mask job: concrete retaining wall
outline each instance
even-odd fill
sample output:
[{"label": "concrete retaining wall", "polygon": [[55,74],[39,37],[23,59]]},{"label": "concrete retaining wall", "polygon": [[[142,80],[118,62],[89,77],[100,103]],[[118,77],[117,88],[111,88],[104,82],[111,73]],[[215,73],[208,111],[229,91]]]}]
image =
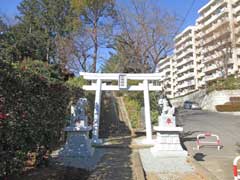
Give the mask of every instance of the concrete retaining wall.
[{"label": "concrete retaining wall", "polygon": [[216,110],[215,106],[218,105],[225,104],[223,103],[229,102],[229,98],[232,97],[240,97],[240,90],[230,90],[214,91],[208,94],[207,95],[205,90],[200,90],[198,91],[193,93],[182,97],[172,99],[171,102],[174,106],[178,107],[182,107],[184,101],[188,100],[196,102],[200,105],[202,109],[210,111],[216,111]]},{"label": "concrete retaining wall", "polygon": [[204,98],[206,95],[206,91],[204,90],[200,90],[195,92],[194,92],[185,96],[180,97],[176,98],[174,98],[170,100],[172,104],[176,107],[181,107],[183,106],[183,102],[188,100],[196,102],[200,105],[200,103],[201,105]]}]

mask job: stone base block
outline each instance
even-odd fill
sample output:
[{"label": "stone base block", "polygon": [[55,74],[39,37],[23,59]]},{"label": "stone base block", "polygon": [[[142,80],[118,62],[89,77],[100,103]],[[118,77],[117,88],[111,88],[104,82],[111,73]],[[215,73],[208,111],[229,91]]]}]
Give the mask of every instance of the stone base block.
[{"label": "stone base block", "polygon": [[69,157],[83,157],[83,158],[92,156],[94,152],[94,148],[92,148],[91,144],[91,140],[90,140],[88,135],[88,131],[71,131],[73,132],[68,132],[67,139],[66,143],[62,150],[61,150],[59,154],[60,156]]},{"label": "stone base block", "polygon": [[184,151],[181,145],[180,141],[179,134],[176,134],[176,132],[158,132],[157,135],[157,139],[156,139],[154,147],[151,148],[151,151],[154,156],[164,156],[168,157],[181,156],[187,156],[187,151]]},{"label": "stone base block", "polygon": [[183,150],[160,150],[156,147],[152,147],[151,149],[150,147],[150,150],[153,156],[162,157],[187,157],[188,154],[187,151]]},{"label": "stone base block", "polygon": [[61,150],[52,154],[52,158],[53,156],[57,162],[64,166],[69,167],[73,167],[85,169],[90,171],[96,168],[97,164],[101,159],[102,157],[105,153],[103,149],[95,149],[95,150],[92,156],[85,156],[87,157],[80,156],[76,157],[64,156],[60,156],[60,152]]},{"label": "stone base block", "polygon": [[103,139],[92,139],[92,145],[94,146],[95,145],[99,145],[103,144]]}]

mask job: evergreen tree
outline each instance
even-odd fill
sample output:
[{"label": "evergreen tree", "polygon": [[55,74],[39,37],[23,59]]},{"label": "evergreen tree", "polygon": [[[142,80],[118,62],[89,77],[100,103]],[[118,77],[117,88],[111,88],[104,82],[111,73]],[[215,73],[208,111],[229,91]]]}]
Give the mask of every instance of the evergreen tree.
[{"label": "evergreen tree", "polygon": [[57,62],[56,55],[56,36],[66,36],[72,32],[74,27],[74,22],[76,22],[76,18],[72,11],[71,4],[69,0],[23,0],[18,7],[19,13],[21,15],[17,17],[19,21],[16,37],[20,50],[22,54],[21,58],[28,57],[34,59],[38,59],[50,62],[50,61]]}]

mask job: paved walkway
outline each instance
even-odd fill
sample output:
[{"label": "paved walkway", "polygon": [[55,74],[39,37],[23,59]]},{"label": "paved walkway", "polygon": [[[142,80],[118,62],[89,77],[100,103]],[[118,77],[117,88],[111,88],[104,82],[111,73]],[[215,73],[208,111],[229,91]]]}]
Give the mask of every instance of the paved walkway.
[{"label": "paved walkway", "polygon": [[135,153],[129,146],[131,143],[131,132],[129,129],[128,124],[125,120],[122,115],[119,111],[118,105],[115,98],[113,97],[111,93],[106,93],[102,106],[102,113],[100,123],[100,138],[106,138],[107,140],[106,144],[110,144],[115,145],[115,149],[113,145],[108,148],[104,148],[105,152],[104,156],[101,160],[97,167],[91,174],[88,179],[91,180],[132,180],[136,179],[136,173],[134,167],[134,163]]},{"label": "paved walkway", "polygon": [[[184,144],[190,153],[200,164],[214,175],[216,179],[223,180],[229,180],[233,179],[232,170],[232,162],[235,157],[239,154],[240,150],[240,135],[239,131],[240,127],[240,116],[235,116],[227,114],[223,114],[211,112],[207,112],[198,110],[192,111],[180,110],[178,114],[178,123],[184,127],[184,131],[183,138]],[[211,132],[219,135],[223,146],[222,150],[218,151],[216,147],[203,147],[198,151],[195,149],[196,145],[196,135],[202,132]]]}]

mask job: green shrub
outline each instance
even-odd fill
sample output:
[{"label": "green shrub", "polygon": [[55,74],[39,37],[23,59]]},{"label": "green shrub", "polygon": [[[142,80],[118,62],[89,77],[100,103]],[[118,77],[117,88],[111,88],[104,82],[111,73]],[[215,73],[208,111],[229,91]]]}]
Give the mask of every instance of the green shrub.
[{"label": "green shrub", "polygon": [[[133,128],[138,128],[140,124],[141,112],[141,107],[144,107],[144,99],[143,92],[126,92],[127,96],[124,97],[124,100]],[[158,116],[159,114],[158,109],[158,105],[157,100],[158,102],[158,96],[157,92],[150,92],[150,102],[151,116],[152,124],[157,124],[158,120]]]},{"label": "green shrub", "polygon": [[43,149],[51,151],[54,148],[59,145],[64,134],[63,129],[67,122],[67,118],[69,115],[69,103],[72,97],[82,95],[82,91],[77,88],[75,89],[66,85],[57,67],[42,62],[36,61],[28,62],[26,61],[20,64],[11,65],[0,62],[0,163],[0,177],[8,176],[14,173],[21,172],[29,152],[36,152],[40,156],[45,156],[39,152]]},{"label": "green shrub", "polygon": [[125,95],[124,100],[126,107],[131,123],[132,127],[135,128],[139,127],[139,125],[141,114],[141,106],[138,101],[135,100],[130,98],[131,97],[126,96]]},{"label": "green shrub", "polygon": [[217,111],[222,112],[235,112],[240,111],[240,104],[226,104],[222,105],[216,105],[216,107]]},{"label": "green shrub", "polygon": [[159,112],[156,110],[151,110],[151,116],[152,124],[157,125],[158,124],[158,120]]},{"label": "green shrub", "polygon": [[217,90],[231,90],[240,89],[240,78],[236,78],[233,76],[229,76],[229,77],[225,79],[223,78],[218,79],[208,82],[207,87],[207,91],[210,92],[215,90],[219,91]]}]

